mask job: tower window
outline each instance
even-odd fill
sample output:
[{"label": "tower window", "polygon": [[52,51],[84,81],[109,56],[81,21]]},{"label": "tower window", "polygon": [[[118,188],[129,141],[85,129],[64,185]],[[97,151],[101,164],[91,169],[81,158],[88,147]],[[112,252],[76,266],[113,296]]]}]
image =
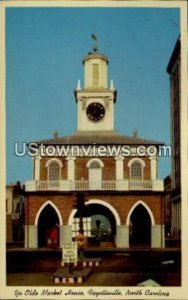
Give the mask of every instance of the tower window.
[{"label": "tower window", "polygon": [[92,84],[94,87],[98,87],[99,85],[99,64],[92,64],[92,80],[93,80]]},{"label": "tower window", "polygon": [[53,181],[58,180],[60,179],[60,167],[58,163],[56,162],[52,162],[49,166],[48,175],[48,179],[50,180],[55,180]]},{"label": "tower window", "polygon": [[138,162],[134,162],[131,167],[131,179],[134,180],[141,180],[142,178],[142,168],[140,163]]}]

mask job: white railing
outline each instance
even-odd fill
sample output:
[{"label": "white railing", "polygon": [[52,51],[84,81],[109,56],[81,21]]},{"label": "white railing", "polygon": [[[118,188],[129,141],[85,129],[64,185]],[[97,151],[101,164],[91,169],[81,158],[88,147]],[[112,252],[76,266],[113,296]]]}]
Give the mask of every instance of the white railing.
[{"label": "white railing", "polygon": [[60,185],[60,181],[37,181],[37,190],[59,190]]},{"label": "white railing", "polygon": [[152,181],[150,180],[130,180],[129,183],[129,189],[132,190],[152,190]]},{"label": "white railing", "polygon": [[26,191],[38,191],[36,190],[43,191],[53,190],[62,191],[66,191],[89,190],[115,190],[119,191],[138,190],[150,190],[163,191],[164,189],[162,180],[129,180],[131,181],[125,179],[121,180],[112,180],[98,181],[78,180],[72,181],[68,180],[52,181],[39,180],[35,181],[36,180],[31,180],[26,182]]},{"label": "white railing", "polygon": [[72,189],[75,190],[115,190],[116,188],[116,181],[93,181],[81,180],[77,180],[72,182]]},{"label": "white railing", "polygon": [[105,190],[116,190],[116,181],[110,181],[106,180],[108,181],[102,181],[102,189]]},{"label": "white railing", "polygon": [[89,190],[89,181],[85,180],[75,180],[77,181],[72,181],[72,189],[75,190]]}]

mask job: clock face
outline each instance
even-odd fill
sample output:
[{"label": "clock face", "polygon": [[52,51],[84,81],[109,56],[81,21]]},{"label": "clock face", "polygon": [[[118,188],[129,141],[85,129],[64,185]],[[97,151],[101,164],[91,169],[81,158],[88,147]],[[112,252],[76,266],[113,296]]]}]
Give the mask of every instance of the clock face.
[{"label": "clock face", "polygon": [[92,102],[94,103],[89,104],[86,111],[88,117],[91,121],[96,122],[101,121],[104,117],[105,113],[105,109],[103,105],[102,104],[97,102]]}]

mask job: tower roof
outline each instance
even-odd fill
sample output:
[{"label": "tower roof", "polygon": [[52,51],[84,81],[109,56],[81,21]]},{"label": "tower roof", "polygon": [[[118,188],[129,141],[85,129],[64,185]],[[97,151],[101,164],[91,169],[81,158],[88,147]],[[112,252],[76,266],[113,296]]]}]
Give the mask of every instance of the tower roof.
[{"label": "tower roof", "polygon": [[83,63],[85,63],[85,61],[92,59],[101,59],[107,62],[108,64],[108,59],[105,55],[100,53],[96,51],[92,51],[94,52],[89,52],[83,59]]},{"label": "tower roof", "polygon": [[88,145],[92,144],[101,145],[157,145],[163,145],[164,143],[156,141],[151,140],[147,140],[139,137],[134,137],[125,136],[120,134],[116,131],[111,131],[107,130],[109,131],[77,131],[71,135],[52,139],[37,141],[38,145],[39,144],[43,143],[47,145],[57,145],[55,144],[64,145]]}]

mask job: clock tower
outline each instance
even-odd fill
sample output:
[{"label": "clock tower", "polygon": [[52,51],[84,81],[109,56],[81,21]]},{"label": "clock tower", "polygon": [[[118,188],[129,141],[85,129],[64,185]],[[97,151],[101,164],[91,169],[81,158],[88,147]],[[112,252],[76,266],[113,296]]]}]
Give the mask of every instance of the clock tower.
[{"label": "clock tower", "polygon": [[80,79],[75,92],[75,97],[77,104],[78,118],[78,122],[77,129],[80,131],[103,131],[114,130],[114,104],[116,100],[116,91],[113,85],[112,79],[109,87],[108,84],[108,58],[94,49],[93,52],[88,53],[83,59],[84,71],[84,88],[82,89],[80,85]]},{"label": "clock tower", "polygon": [[[79,233],[80,229],[84,230],[84,234],[88,239],[88,247],[99,246],[99,241],[95,234],[96,220],[102,221],[105,227],[100,228],[100,246],[126,248],[130,246],[159,248],[164,246],[163,181],[157,177],[157,155],[139,157],[137,153],[137,147],[141,145],[147,148],[154,146],[158,150],[161,143],[140,138],[135,134],[130,137],[119,134],[114,128],[114,107],[116,99],[116,91],[113,85],[113,80],[108,86],[108,58],[97,51],[97,46],[83,58],[84,74],[84,82],[83,87],[78,83],[75,93],[78,115],[78,129],[70,135],[61,137],[55,134],[53,138],[37,141],[38,146],[44,145],[46,150],[46,156],[40,155],[33,158],[33,179],[27,181],[25,185],[25,196],[27,200],[25,242],[25,246],[30,248],[45,247],[60,247],[65,242],[71,242]],[[78,199],[81,195],[85,209],[81,213]],[[122,146],[129,146],[128,153]],[[53,154],[49,151],[49,147],[55,150]],[[56,239],[51,238],[55,231]]]}]

